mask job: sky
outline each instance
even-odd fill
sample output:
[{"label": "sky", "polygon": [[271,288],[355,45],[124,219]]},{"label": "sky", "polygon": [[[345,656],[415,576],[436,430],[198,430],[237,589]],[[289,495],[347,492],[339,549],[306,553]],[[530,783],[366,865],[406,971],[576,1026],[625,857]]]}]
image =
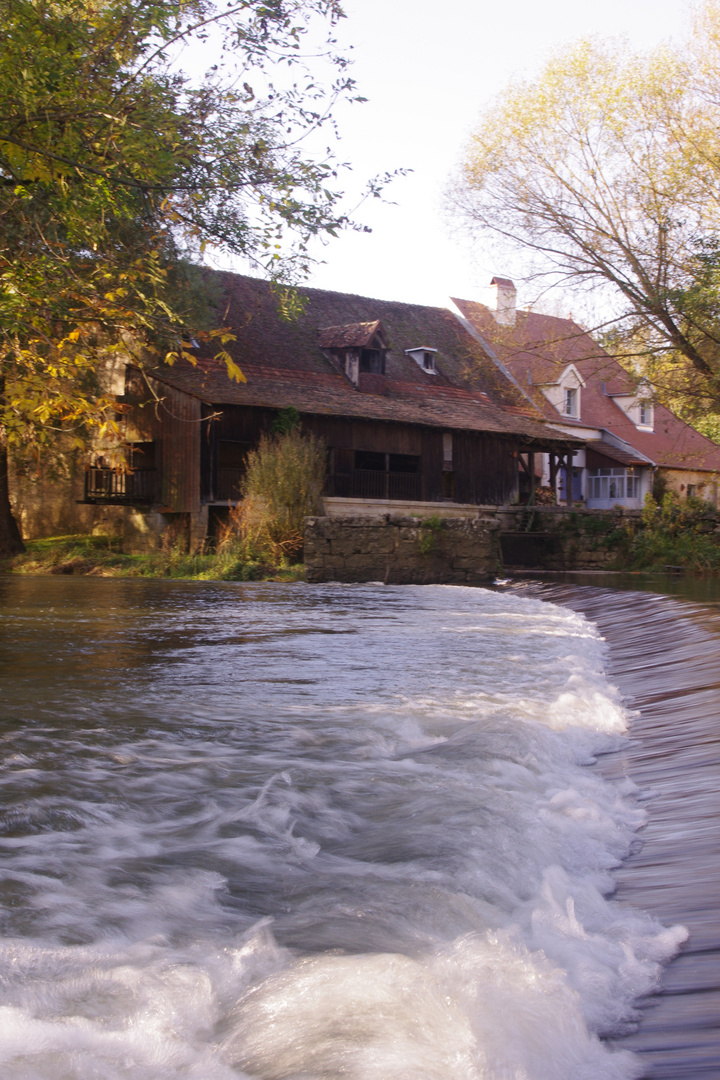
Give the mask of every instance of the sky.
[{"label": "sky", "polygon": [[[341,134],[337,155],[353,165],[351,185],[361,186],[363,179],[395,168],[413,170],[386,189],[386,203],[371,198],[356,210],[356,217],[373,230],[368,233],[345,233],[314,252],[324,263],[316,268],[307,285],[390,300],[445,305],[450,295],[479,300],[493,273],[507,276],[507,267],[495,264],[498,255],[451,227],[444,194],[479,114],[514,78],[533,77],[556,49],[584,37],[623,38],[641,50],[687,36],[694,6],[687,0],[532,0],[344,0],[346,15],[337,33],[342,44],[353,49],[353,76],[368,103],[342,107],[336,114]],[[562,297],[556,297],[557,313],[564,314]]]}]

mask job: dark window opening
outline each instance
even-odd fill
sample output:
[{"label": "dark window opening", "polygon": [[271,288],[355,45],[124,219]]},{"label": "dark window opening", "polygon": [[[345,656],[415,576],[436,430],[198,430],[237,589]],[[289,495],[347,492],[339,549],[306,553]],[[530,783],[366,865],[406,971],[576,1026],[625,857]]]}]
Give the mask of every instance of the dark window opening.
[{"label": "dark window opening", "polygon": [[248,442],[232,441],[218,441],[218,455],[217,459],[219,468],[237,468],[244,469],[250,444]]},{"label": "dark window opening", "polygon": [[445,500],[454,501],[455,493],[455,473],[452,471],[446,470],[442,472],[442,498]]},{"label": "dark window opening", "polygon": [[416,500],[422,498],[423,481],[420,456],[372,451],[352,450],[334,447],[331,457],[331,471],[328,478],[327,493],[335,496],[356,498]]},{"label": "dark window opening", "polygon": [[355,451],[355,468],[362,470],[385,471],[386,467],[386,454],[381,452],[361,451]]},{"label": "dark window opening", "polygon": [[364,372],[385,375],[385,353],[383,350],[369,349],[362,349],[360,353],[359,371]]},{"label": "dark window opening", "polygon": [[106,461],[101,457],[97,458],[95,464],[86,471],[85,480],[85,502],[94,503],[104,503],[117,505],[150,504],[156,500],[158,493],[156,443],[152,441],[130,443],[127,450],[127,471]]},{"label": "dark window opening", "polygon": [[154,441],[149,442],[139,442],[130,444],[129,460],[130,468],[134,470],[139,469],[156,468],[156,445]]},{"label": "dark window opening", "polygon": [[414,474],[420,472],[420,457],[415,455],[393,454],[389,454],[389,472],[410,473]]},{"label": "dark window opening", "polygon": [[221,500],[236,501],[240,499],[240,486],[246,470],[247,457],[251,443],[243,441],[219,440],[217,444],[217,460],[215,494],[215,498]]}]

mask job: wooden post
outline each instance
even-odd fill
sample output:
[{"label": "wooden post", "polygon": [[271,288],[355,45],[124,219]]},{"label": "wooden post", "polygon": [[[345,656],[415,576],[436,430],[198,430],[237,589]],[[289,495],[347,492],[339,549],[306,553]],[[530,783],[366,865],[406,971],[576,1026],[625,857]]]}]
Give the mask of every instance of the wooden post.
[{"label": "wooden post", "polygon": [[549,455],[550,483],[551,488],[555,493],[557,489],[557,474],[558,460],[555,453],[551,452]]}]

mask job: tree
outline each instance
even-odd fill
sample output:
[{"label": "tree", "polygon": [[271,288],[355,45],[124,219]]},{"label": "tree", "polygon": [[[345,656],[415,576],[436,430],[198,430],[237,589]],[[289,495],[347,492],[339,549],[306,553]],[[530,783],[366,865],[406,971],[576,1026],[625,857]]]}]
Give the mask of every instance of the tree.
[{"label": "tree", "polygon": [[535,81],[511,86],[484,115],[470,143],[452,198],[463,219],[481,232],[489,232],[524,248],[534,273],[574,287],[592,289],[612,330],[612,345],[693,412],[720,407],[720,7],[712,1],[701,10],[690,42],[681,50],[663,49],[649,55],[635,55],[622,45],[582,42],[555,57]]},{"label": "tree", "polygon": [[[22,546],[7,498],[7,447],[43,445],[60,429],[80,442],[91,429],[103,434],[115,430],[116,403],[103,393],[98,372],[113,352],[130,353],[140,365],[193,357],[191,338],[214,340],[232,378],[244,378],[223,347],[230,331],[211,327],[201,276],[192,268],[207,246],[254,261],[283,282],[308,270],[308,244],[317,235],[333,235],[348,223],[332,154],[303,149],[303,137],[332,123],[332,106],[341,97],[357,98],[346,62],[329,34],[342,13],[338,0],[238,0],[216,8],[210,0],[0,0],[4,44],[0,53],[0,554],[11,554]],[[217,62],[199,78],[182,70],[183,61],[205,43]],[[312,73],[322,60],[332,73],[325,83]],[[304,54],[316,54],[312,71]]]}]

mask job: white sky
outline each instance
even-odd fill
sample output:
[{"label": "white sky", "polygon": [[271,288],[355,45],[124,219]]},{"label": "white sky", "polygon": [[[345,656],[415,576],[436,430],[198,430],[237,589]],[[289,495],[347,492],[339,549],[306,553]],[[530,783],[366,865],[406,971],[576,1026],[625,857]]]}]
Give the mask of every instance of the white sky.
[{"label": "white sky", "polygon": [[343,108],[337,115],[341,131],[338,157],[353,164],[354,181],[402,166],[414,172],[393,182],[387,195],[396,205],[367,201],[356,216],[374,230],[370,234],[347,233],[317,252],[324,260],[307,285],[387,299],[444,305],[449,295],[478,299],[493,273],[508,273],[507,268],[495,265],[492,252],[451,237],[442,195],[478,114],[513,77],[531,76],[557,47],[590,35],[625,38],[640,49],[685,36],[693,16],[690,0],[503,0],[345,0],[346,17],[339,30],[341,43],[353,46],[354,76],[367,104]]}]

